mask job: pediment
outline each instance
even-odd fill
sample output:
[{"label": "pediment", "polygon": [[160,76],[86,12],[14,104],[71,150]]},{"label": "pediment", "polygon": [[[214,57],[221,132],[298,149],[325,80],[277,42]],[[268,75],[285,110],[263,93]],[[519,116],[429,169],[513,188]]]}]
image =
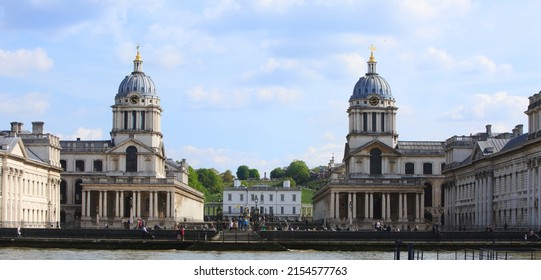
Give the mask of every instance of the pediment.
[{"label": "pediment", "polygon": [[354,150],[349,153],[349,156],[368,156],[372,150],[376,148],[380,150],[381,150],[382,154],[386,156],[401,156],[401,153],[399,152],[395,149],[378,140],[374,140],[370,142],[369,142],[362,146],[361,146]]},{"label": "pediment", "polygon": [[140,153],[151,153],[155,154],[156,153],[154,150],[143,143],[135,139],[129,139],[116,145],[107,151],[106,153],[112,154],[117,153],[126,153],[126,149],[131,146],[133,146],[137,148],[137,152]]},{"label": "pediment", "polygon": [[21,139],[18,139],[18,141],[15,141],[13,146],[11,147],[10,152],[11,154],[25,158],[29,158],[28,155],[28,154]]}]

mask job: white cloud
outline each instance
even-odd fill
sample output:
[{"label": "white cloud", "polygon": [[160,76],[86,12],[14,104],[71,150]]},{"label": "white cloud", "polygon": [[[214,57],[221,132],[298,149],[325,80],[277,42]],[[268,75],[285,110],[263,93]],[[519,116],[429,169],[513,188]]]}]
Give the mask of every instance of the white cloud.
[{"label": "white cloud", "polygon": [[50,104],[49,103],[46,95],[37,93],[27,93],[20,96],[13,96],[6,94],[0,94],[0,100],[3,100],[0,103],[0,113],[10,115],[31,115],[44,114]]},{"label": "white cloud", "polygon": [[188,90],[187,97],[189,102],[194,106],[198,108],[207,108],[205,107],[230,109],[233,108],[242,108],[264,104],[268,105],[277,104],[292,104],[302,97],[298,90],[281,87],[268,87],[246,88],[230,91],[223,91],[214,89],[209,91],[200,86]]},{"label": "white cloud", "polygon": [[414,0],[402,1],[400,0],[395,2],[399,7],[397,10],[404,14],[409,14],[406,18],[422,21],[425,20],[429,20],[463,16],[469,12],[474,7],[470,0],[440,0],[436,1],[432,0]]},{"label": "white cloud", "polygon": [[258,0],[253,3],[255,10],[262,12],[266,12],[283,13],[288,11],[291,9],[305,5],[305,0]]},{"label": "white cloud", "polygon": [[102,140],[103,138],[103,132],[101,128],[94,128],[94,129],[78,127],[75,132],[71,135],[69,135],[57,134],[57,135],[60,139],[67,140],[74,140],[78,138],[82,140]]},{"label": "white cloud", "polygon": [[431,47],[427,51],[425,58],[426,61],[433,62],[437,64],[446,70],[454,71],[475,72],[483,74],[494,75],[496,74],[501,75],[510,74],[514,72],[513,67],[508,64],[498,64],[486,56],[484,55],[476,55],[468,59],[457,59],[444,50]]},{"label": "white cloud", "polygon": [[452,120],[459,120],[472,121],[481,120],[487,122],[503,122],[508,124],[507,126],[514,124],[510,122],[520,122],[520,120],[525,118],[524,110],[528,105],[528,99],[522,96],[512,96],[505,92],[499,92],[492,94],[476,94],[469,100],[467,104],[462,104],[453,108],[444,114]]},{"label": "white cloud", "polygon": [[234,0],[221,0],[216,3],[216,4],[211,6],[204,9],[203,13],[205,18],[216,18],[220,16],[225,13],[232,11],[237,11],[241,9],[241,5]]},{"label": "white cloud", "polygon": [[0,50],[0,76],[22,76],[36,71],[39,72],[45,72],[53,66],[53,61],[42,48],[37,48],[33,50],[20,49],[13,52]]}]

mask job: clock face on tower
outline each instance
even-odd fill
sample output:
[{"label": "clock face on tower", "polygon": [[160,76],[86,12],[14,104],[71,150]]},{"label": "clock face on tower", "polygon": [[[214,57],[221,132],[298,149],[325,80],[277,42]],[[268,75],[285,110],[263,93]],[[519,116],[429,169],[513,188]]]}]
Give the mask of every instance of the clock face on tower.
[{"label": "clock face on tower", "polygon": [[379,104],[379,98],[377,96],[374,96],[370,97],[369,101],[370,105],[375,106]]},{"label": "clock face on tower", "polygon": [[130,102],[133,104],[137,104],[139,101],[139,96],[137,95],[132,95],[130,98]]}]

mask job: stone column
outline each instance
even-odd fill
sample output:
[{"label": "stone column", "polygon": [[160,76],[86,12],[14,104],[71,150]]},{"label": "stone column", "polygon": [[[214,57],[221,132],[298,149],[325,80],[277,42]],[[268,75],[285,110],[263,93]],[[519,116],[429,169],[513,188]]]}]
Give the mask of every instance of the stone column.
[{"label": "stone column", "polygon": [[[492,174],[488,172],[487,177],[487,186],[488,190],[487,203],[487,217],[488,223],[489,225],[493,225],[494,221],[493,212],[494,214],[493,203],[493,191],[494,191]],[[532,214],[534,213],[529,213]]]},{"label": "stone column", "polygon": [[154,216],[155,218],[159,218],[158,203],[159,205],[158,200],[158,191],[155,191],[154,194]]},{"label": "stone column", "polygon": [[[424,192],[420,194],[420,221],[423,222],[425,221],[424,218],[425,207],[424,202],[425,199],[424,194],[425,196]],[[438,212],[438,217],[440,217],[440,215]],[[438,222],[441,224],[441,221]],[[440,204],[441,206],[441,202],[440,200]],[[433,202],[434,204],[434,201]]]},{"label": "stone column", "polygon": [[369,193],[369,219],[372,220],[373,220],[373,193]]},{"label": "stone column", "polygon": [[398,221],[401,222],[403,221],[403,194],[401,193],[399,193],[398,208]]},{"label": "stone column", "polygon": [[149,218],[153,218],[155,217],[154,206],[154,195],[153,197],[154,191],[150,191],[149,194]]},{"label": "stone column", "polygon": [[103,217],[103,212],[102,207],[103,191],[99,191],[98,206],[98,213],[99,217]]},{"label": "stone column", "polygon": [[119,209],[118,216],[121,218],[123,218],[125,214],[124,209],[124,191],[120,191],[119,205]]},{"label": "stone column", "polygon": [[381,193],[382,204],[381,206],[382,220],[385,221],[386,219],[386,211],[385,213],[386,207],[386,195],[385,193]]},{"label": "stone column", "polygon": [[415,195],[415,222],[419,222],[419,214],[420,210],[419,207],[420,209],[419,200],[419,193],[417,193],[413,194]]},{"label": "stone column", "polygon": [[387,209],[385,210],[387,213],[387,217],[386,221],[389,222],[391,221],[391,194],[389,193],[387,193]]},{"label": "stone column", "polygon": [[108,201],[107,196],[108,192],[106,191],[104,191],[103,204],[103,215],[104,217],[108,217]]},{"label": "stone column", "polygon": [[81,218],[84,217],[86,217],[88,212],[87,213],[86,205],[87,207],[86,196],[86,191],[82,191],[82,197],[81,214]]},{"label": "stone column", "polygon": [[340,219],[339,204],[339,199],[340,193],[335,193],[335,215],[338,220]]},{"label": "stone column", "polygon": [[[330,194],[329,211],[329,217],[331,218],[335,218],[334,207],[335,197],[334,199],[335,194],[332,190]],[[276,199],[278,199],[277,197]]]},{"label": "stone column", "polygon": [[407,197],[408,197],[407,193],[404,193],[404,197],[403,195],[404,201],[404,217],[403,217],[405,222],[406,222],[410,221],[408,219],[408,214]]},{"label": "stone column", "polygon": [[169,191],[167,191],[166,196],[166,211],[165,218],[169,218],[171,215],[171,192]]},{"label": "stone column", "polygon": [[364,214],[364,219],[365,221],[369,219],[369,194],[365,192],[364,195],[365,199],[364,197],[364,205],[365,209]]},{"label": "stone column", "polygon": [[357,208],[357,201],[356,196],[357,198],[357,193],[353,193],[353,206],[352,211],[353,219],[357,219],[357,214],[356,216]]},{"label": "stone column", "polygon": [[141,217],[141,195],[140,191],[136,191],[136,202],[137,206],[136,208],[137,210],[136,215],[137,217]]}]

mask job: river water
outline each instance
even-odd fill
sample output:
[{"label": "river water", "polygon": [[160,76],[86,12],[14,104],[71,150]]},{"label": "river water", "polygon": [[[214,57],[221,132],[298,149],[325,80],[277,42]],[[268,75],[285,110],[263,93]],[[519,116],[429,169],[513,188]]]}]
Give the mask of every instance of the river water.
[{"label": "river water", "polygon": [[[257,251],[196,251],[174,250],[97,250],[63,249],[15,248],[0,248],[0,260],[393,260],[395,252],[367,251],[330,251],[296,250],[279,252]],[[414,259],[431,260],[476,260],[480,258],[479,251],[464,250],[460,251],[415,251]],[[482,258],[487,259],[529,260],[541,258],[541,252],[510,252],[500,251],[497,255],[493,252],[490,256],[485,252]],[[408,260],[407,251],[401,251],[400,260]]]}]

